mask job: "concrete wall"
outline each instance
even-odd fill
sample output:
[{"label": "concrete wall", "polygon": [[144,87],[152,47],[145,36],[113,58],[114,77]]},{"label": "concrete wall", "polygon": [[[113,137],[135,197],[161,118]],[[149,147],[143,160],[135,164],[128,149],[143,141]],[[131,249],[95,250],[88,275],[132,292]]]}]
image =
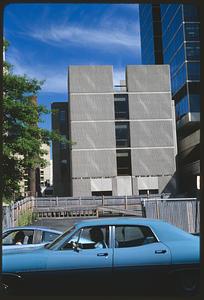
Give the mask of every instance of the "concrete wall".
[{"label": "concrete wall", "polygon": [[91,196],[91,186],[90,179],[86,179],[82,178],[84,179],[72,179],[72,189],[73,195],[77,197],[77,196],[81,197],[86,196]]},{"label": "concrete wall", "polygon": [[77,144],[72,145],[72,149],[92,149],[115,148],[115,123],[113,122],[89,122],[83,123],[79,122],[81,123],[72,123],[71,132],[72,141]]},{"label": "concrete wall", "polygon": [[114,118],[114,107],[113,94],[94,94],[88,93],[90,94],[71,94],[70,97],[71,101],[70,102],[70,121],[84,121],[105,120],[113,120]]},{"label": "concrete wall", "polygon": [[72,177],[76,178],[85,177],[102,177],[115,176],[117,175],[116,160],[116,151],[114,150],[105,150],[97,151],[99,150],[93,151],[95,150],[91,151],[72,151]]},{"label": "concrete wall", "polygon": [[[161,176],[168,175],[173,176],[176,170],[175,156],[176,154],[176,141],[174,133],[175,127],[175,122],[172,110],[172,104],[170,84],[170,77],[169,66],[165,65],[148,65],[144,66],[127,66],[126,72],[127,76],[127,87],[129,95],[129,107],[130,129],[131,158],[132,164],[132,175],[137,177],[133,179],[133,193],[138,194],[139,189],[141,189],[139,182],[145,180],[144,178],[138,179],[141,176],[154,176],[158,179]],[[163,192],[164,186],[158,182],[157,187],[152,188],[151,184],[146,184],[150,187],[147,189],[159,189],[159,192]],[[174,192],[174,186],[172,186],[172,192]]]},{"label": "concrete wall", "polygon": [[[111,177],[117,175],[115,143],[115,137],[114,104],[112,66],[71,66],[69,69],[69,85],[70,101],[69,105],[70,109],[71,135],[71,140],[75,143],[72,147],[71,157],[72,159],[72,178],[85,178]],[[87,179],[85,184],[83,181],[74,179],[73,188],[73,195],[80,194],[82,190],[86,190],[86,195],[91,195],[91,190],[91,179]],[[84,187],[79,187],[79,192],[77,192],[77,185],[82,183]]]},{"label": "concrete wall", "polygon": [[152,148],[153,149],[133,149],[131,150],[132,162],[132,175],[137,176],[145,176],[150,175],[152,176],[174,174],[175,170],[175,166],[174,149],[168,148],[160,148],[156,149]]},{"label": "concrete wall", "polygon": [[69,78],[68,76],[69,84],[69,92],[72,93],[94,93],[113,92],[113,67],[111,66],[70,66],[69,69]]},{"label": "concrete wall", "polygon": [[128,94],[130,95],[129,96],[129,116],[130,120],[158,119],[167,119],[172,118],[171,103],[171,94],[169,93],[147,93],[143,94],[134,92],[136,93]]},{"label": "concrete wall", "polygon": [[126,69],[127,83],[128,92],[136,92],[134,91],[141,92],[163,92],[170,91],[170,73],[169,66],[167,65],[128,65]]},{"label": "concrete wall", "polygon": [[150,121],[130,122],[131,144],[131,148],[138,147],[172,147],[173,145],[173,140],[172,121],[170,120],[168,121]]}]

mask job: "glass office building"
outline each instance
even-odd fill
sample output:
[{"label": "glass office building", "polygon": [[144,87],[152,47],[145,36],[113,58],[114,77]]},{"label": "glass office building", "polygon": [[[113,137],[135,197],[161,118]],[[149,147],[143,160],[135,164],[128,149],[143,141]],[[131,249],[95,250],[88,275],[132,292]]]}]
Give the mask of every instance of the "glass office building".
[{"label": "glass office building", "polygon": [[181,192],[185,191],[192,195],[196,191],[200,173],[200,141],[199,143],[200,127],[200,33],[199,10],[194,4],[139,4],[141,38],[142,58],[142,64],[170,64],[171,79],[172,97],[175,102],[175,109],[177,124],[178,154],[178,172]]}]

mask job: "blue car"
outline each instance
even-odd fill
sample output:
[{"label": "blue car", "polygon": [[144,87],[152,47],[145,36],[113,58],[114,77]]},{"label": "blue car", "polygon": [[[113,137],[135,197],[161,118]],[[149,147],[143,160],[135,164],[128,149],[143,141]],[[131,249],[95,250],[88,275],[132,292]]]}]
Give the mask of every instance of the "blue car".
[{"label": "blue car", "polygon": [[52,241],[62,234],[62,232],[57,230],[52,229],[40,226],[16,226],[18,227],[14,227],[8,228],[3,231],[2,238],[2,246],[3,250],[10,249],[16,249],[21,250],[24,248],[35,248]]},{"label": "blue car", "polygon": [[164,221],[141,218],[122,217],[118,218],[104,218],[84,220],[74,225],[52,242],[37,249],[23,249],[19,253],[18,249],[3,250],[2,266],[4,283],[13,291],[28,294],[36,291],[36,287],[47,294],[55,293],[69,295],[71,291],[76,295],[89,293],[92,289],[98,294],[105,290],[112,289],[118,293],[133,291],[136,295],[143,283],[146,289],[156,284],[162,287],[166,284],[171,287],[173,284],[187,294],[193,294],[197,291],[199,284],[200,238],[184,231]]}]

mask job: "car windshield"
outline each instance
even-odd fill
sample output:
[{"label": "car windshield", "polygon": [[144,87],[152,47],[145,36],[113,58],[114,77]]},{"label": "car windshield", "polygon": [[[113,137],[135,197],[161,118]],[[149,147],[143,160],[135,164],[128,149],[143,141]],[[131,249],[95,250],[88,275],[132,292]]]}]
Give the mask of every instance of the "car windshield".
[{"label": "car windshield", "polygon": [[73,226],[71,227],[67,230],[61,235],[58,237],[52,242],[44,246],[48,249],[53,249],[56,245],[57,244],[62,240],[64,239],[64,237],[71,233],[71,232],[77,227]]}]

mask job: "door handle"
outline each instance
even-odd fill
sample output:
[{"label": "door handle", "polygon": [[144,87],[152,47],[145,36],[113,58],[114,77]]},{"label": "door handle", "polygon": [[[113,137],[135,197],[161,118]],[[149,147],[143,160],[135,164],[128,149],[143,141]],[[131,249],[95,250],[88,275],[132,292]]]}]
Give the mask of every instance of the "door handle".
[{"label": "door handle", "polygon": [[166,250],[155,250],[155,254],[163,254],[167,252]]},{"label": "door handle", "polygon": [[97,256],[106,256],[107,258],[108,254],[109,253],[98,253]]}]

